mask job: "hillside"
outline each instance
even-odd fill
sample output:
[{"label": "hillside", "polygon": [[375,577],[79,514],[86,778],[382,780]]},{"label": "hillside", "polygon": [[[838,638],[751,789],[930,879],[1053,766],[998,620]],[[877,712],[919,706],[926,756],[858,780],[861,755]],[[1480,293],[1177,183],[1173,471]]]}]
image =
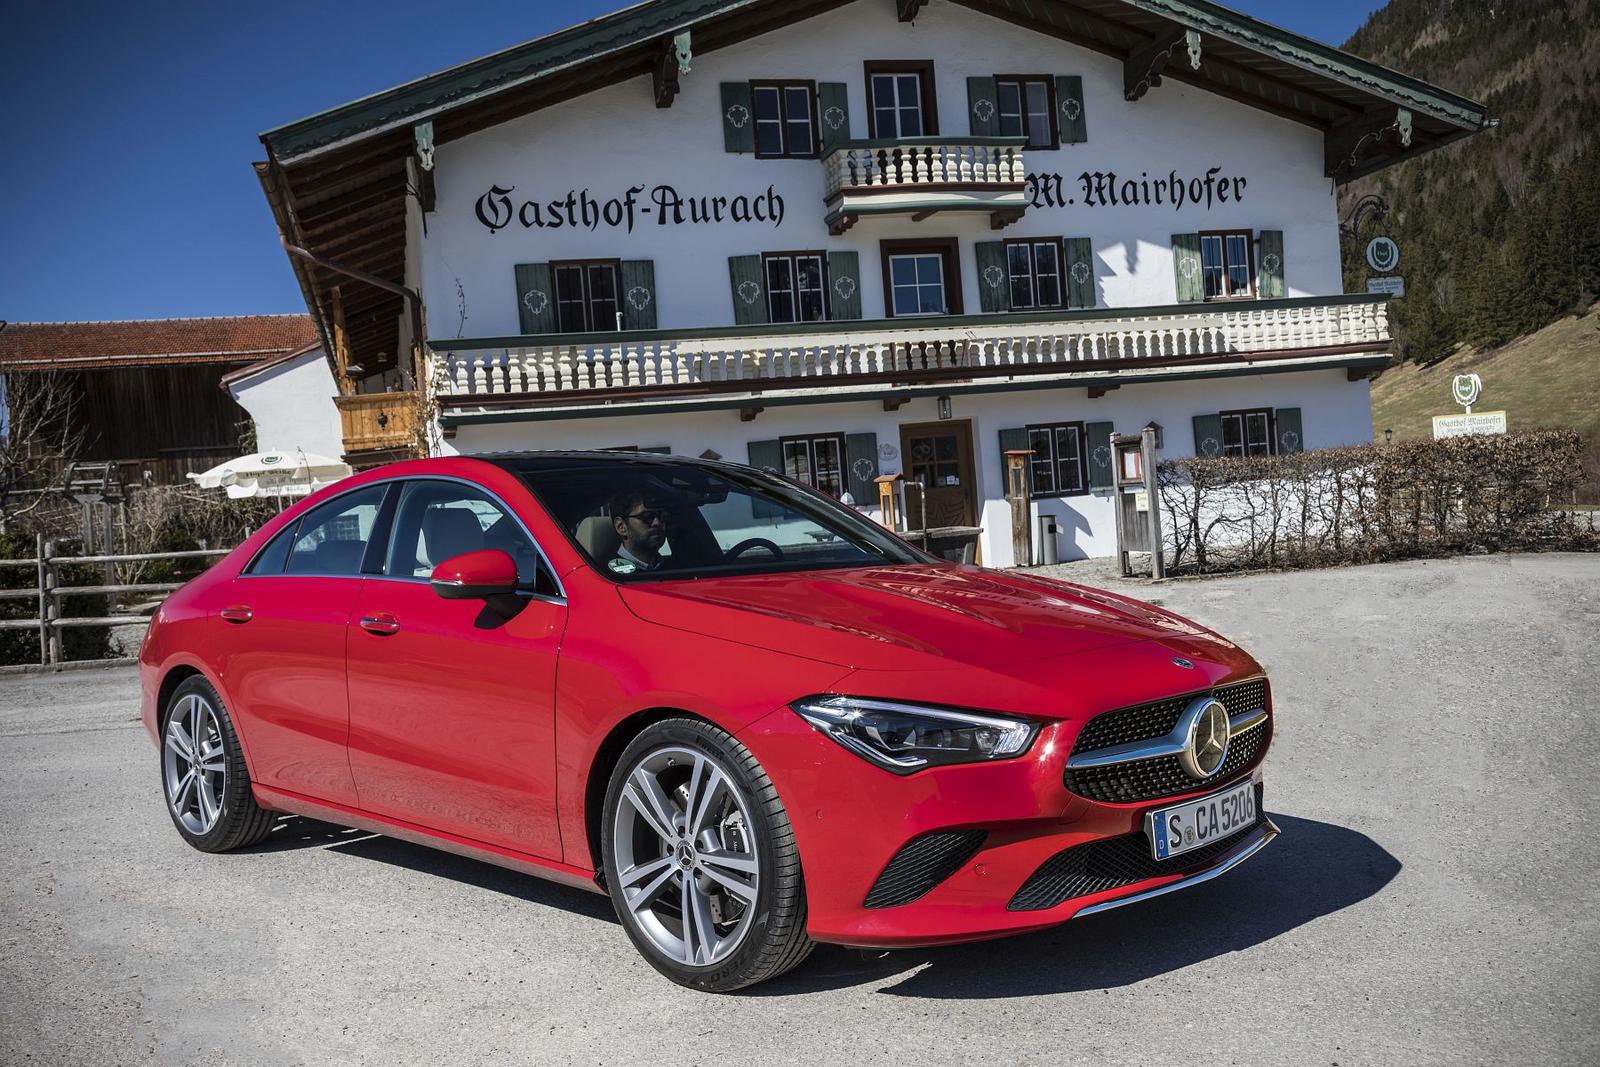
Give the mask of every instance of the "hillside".
[{"label": "hillside", "polygon": [[1341,215],[1366,193],[1380,193],[1393,209],[1387,221],[1370,224],[1345,249],[1347,290],[1364,291],[1367,272],[1359,257],[1368,237],[1384,232],[1399,242],[1408,294],[1391,308],[1402,358],[1426,362],[1444,359],[1462,342],[1484,351],[1541,328],[1600,296],[1600,123],[1600,0],[1390,0],[1343,47],[1485,103],[1500,126],[1342,188]]}]

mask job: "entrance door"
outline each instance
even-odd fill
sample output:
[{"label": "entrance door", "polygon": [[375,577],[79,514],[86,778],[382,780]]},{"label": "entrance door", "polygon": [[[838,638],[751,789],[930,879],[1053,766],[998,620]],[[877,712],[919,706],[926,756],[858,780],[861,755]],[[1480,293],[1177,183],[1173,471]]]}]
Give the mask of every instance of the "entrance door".
[{"label": "entrance door", "polygon": [[[977,502],[970,420],[950,420],[931,423],[902,425],[900,432],[906,490],[906,524],[908,529],[977,525]],[[917,484],[922,487],[925,505],[918,501]]]}]

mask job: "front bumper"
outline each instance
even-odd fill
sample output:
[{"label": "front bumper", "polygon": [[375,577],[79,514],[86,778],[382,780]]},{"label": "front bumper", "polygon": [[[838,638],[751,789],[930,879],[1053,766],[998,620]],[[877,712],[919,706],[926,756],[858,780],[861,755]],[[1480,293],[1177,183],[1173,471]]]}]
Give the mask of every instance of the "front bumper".
[{"label": "front bumper", "polygon": [[740,735],[771,775],[789,813],[805,872],[810,934],[815,940],[862,947],[907,948],[981,940],[1056,926],[1078,915],[1101,911],[1209,880],[1246,861],[1280,832],[1266,816],[1202,853],[1159,862],[1149,858],[1143,827],[1146,813],[1250,779],[1260,784],[1259,764],[1185,794],[1132,804],[1094,802],[1065,790],[1062,774],[1075,727],[1061,721],[1044,727],[1025,756],[993,763],[934,768],[906,777],[892,775],[856,757],[788,711],[764,718]]}]

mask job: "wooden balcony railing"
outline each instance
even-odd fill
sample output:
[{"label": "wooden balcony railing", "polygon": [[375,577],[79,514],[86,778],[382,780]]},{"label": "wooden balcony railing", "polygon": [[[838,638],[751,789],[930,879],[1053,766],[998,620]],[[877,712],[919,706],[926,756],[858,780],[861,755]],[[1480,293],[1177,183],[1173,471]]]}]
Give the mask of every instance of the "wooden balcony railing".
[{"label": "wooden balcony railing", "polygon": [[1147,308],[887,320],[578,335],[547,335],[431,342],[432,358],[441,374],[440,401],[450,407],[530,395],[554,401],[609,394],[622,398],[684,393],[831,387],[842,384],[887,383],[1114,370],[1170,364],[1240,362],[1333,354],[1385,352],[1390,342],[1384,295],[1357,295]]},{"label": "wooden balcony railing", "polygon": [[409,449],[415,446],[417,438],[417,395],[413,392],[396,392],[344,395],[335,397],[335,403],[340,411],[345,455],[366,452]]},{"label": "wooden balcony railing", "polygon": [[1024,138],[925,138],[833,142],[822,157],[827,225],[835,235],[844,232],[862,214],[890,212],[915,214],[967,209],[991,211],[998,226],[1020,217],[1027,205],[1025,187]]}]

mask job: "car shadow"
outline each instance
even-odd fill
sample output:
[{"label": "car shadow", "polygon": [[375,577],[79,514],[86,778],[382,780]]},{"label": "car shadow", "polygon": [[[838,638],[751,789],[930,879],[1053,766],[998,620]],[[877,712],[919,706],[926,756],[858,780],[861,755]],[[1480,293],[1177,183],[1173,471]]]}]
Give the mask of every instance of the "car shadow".
[{"label": "car shadow", "polygon": [[388,864],[512,897],[537,905],[552,907],[615,924],[617,920],[609,898],[474,859],[385,836],[293,815],[281,817],[268,838],[246,851],[267,852],[306,848],[318,848]]},{"label": "car shadow", "polygon": [[1120,987],[1258,945],[1377,894],[1398,874],[1402,863],[1365,834],[1323,822],[1274,814],[1283,835],[1235,871],[1190,889],[1079,919],[1050,930],[1005,940],[944,948],[873,953],[821,945],[797,971],[744,992],[753,996],[785,996],[880,982],[902,973],[907,977],[880,992],[905,997],[978,999],[1029,996]]}]

